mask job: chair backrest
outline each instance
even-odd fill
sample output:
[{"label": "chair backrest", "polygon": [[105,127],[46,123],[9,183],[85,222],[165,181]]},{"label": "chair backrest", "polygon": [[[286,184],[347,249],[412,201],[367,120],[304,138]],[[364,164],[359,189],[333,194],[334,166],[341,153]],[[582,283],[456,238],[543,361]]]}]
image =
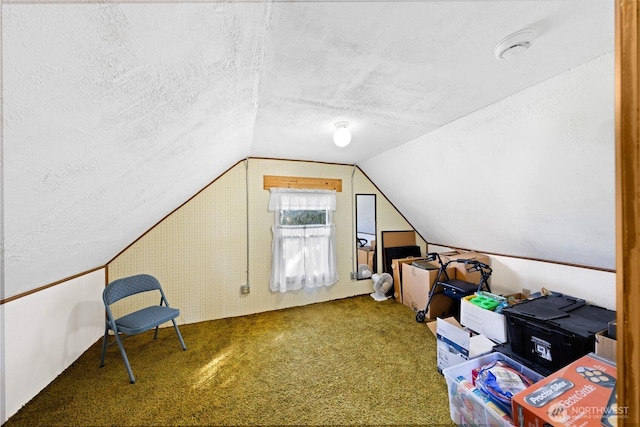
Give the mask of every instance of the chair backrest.
[{"label": "chair backrest", "polygon": [[106,287],[103,292],[103,300],[106,305],[110,305],[121,299],[138,293],[156,290],[159,290],[164,298],[164,296],[159,281],[153,276],[146,274],[140,274],[115,280]]}]

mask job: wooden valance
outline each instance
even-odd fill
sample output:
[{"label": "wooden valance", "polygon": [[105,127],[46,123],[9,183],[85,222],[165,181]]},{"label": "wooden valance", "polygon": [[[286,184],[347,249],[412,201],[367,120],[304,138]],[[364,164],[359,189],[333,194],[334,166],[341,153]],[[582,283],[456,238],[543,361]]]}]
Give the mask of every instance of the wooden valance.
[{"label": "wooden valance", "polygon": [[284,188],[307,189],[335,190],[337,192],[342,192],[342,179],[320,178],[300,177],[264,175],[263,185],[265,190],[268,190],[272,188]]}]

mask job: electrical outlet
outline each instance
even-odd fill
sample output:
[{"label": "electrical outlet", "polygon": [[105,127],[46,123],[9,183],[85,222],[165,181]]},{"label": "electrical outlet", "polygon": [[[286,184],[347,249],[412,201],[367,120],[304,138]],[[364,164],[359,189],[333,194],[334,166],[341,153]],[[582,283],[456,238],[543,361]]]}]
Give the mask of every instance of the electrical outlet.
[{"label": "electrical outlet", "polygon": [[350,278],[353,280],[357,279],[357,272],[351,272],[350,274]]},{"label": "electrical outlet", "polygon": [[243,294],[249,294],[250,292],[250,285],[248,284],[244,285],[243,284],[240,288],[240,293]]},{"label": "electrical outlet", "polygon": [[523,288],[522,289],[522,293],[523,295],[527,295],[527,296],[531,294],[529,293],[531,293],[529,289]]}]

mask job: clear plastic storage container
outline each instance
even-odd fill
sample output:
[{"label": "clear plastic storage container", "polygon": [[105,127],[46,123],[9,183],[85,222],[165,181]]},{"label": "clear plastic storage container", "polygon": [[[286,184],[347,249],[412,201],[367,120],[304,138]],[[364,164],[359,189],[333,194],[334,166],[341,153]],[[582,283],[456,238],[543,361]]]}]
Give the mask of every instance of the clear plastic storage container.
[{"label": "clear plastic storage container", "polygon": [[489,426],[500,426],[509,427],[513,426],[511,415],[502,410],[499,406],[490,400],[487,394],[473,386],[472,371],[483,366],[496,361],[502,361],[506,362],[521,373],[536,382],[545,377],[501,353],[494,352],[445,369],[442,371],[447,383],[451,420],[458,425]]}]

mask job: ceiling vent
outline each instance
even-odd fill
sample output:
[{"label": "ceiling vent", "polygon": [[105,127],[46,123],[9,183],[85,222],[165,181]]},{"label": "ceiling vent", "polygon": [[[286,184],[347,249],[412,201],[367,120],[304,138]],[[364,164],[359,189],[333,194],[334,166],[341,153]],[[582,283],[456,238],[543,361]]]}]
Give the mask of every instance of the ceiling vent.
[{"label": "ceiling vent", "polygon": [[531,45],[535,36],[535,32],[530,29],[525,29],[514,33],[506,37],[496,44],[494,49],[494,53],[497,59],[508,59],[522,53],[528,49]]}]

